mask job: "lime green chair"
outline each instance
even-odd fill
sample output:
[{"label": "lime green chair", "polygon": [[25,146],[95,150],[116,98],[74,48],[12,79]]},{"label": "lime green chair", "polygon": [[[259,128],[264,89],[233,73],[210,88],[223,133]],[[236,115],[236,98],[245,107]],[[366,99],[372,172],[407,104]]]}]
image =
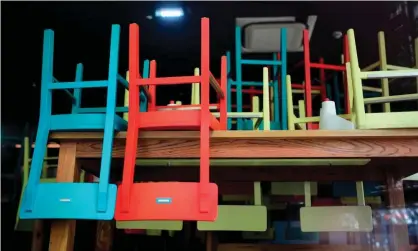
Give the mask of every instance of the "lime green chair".
[{"label": "lime green chair", "polygon": [[217,219],[213,222],[202,221],[198,221],[197,226],[198,231],[258,231],[262,232],[266,231],[267,227],[267,208],[261,204],[261,189],[260,182],[254,182],[254,205],[218,205],[218,215]]},{"label": "lime green chair", "polygon": [[372,211],[370,206],[366,206],[365,201],[363,182],[356,182],[357,198],[358,206],[325,206],[311,207],[311,186],[310,182],[304,182],[305,204],[300,210],[300,219],[302,232],[370,232],[373,230],[372,217]]},{"label": "lime green chair", "polygon": [[[353,28],[348,31],[350,59],[349,68],[351,76],[348,80],[352,82],[354,97],[354,105],[355,123],[358,129],[384,129],[407,128],[418,128],[418,111],[391,112],[390,107],[390,102],[397,102],[418,100],[418,92],[410,94],[394,95],[389,95],[389,83],[388,79],[405,78],[418,78],[418,67],[404,67],[391,65],[387,64],[386,59],[385,51],[384,40],[384,35],[381,31],[378,36],[380,46],[379,51],[381,55],[381,62],[379,71],[365,71],[360,68],[358,58],[355,38]],[[382,97],[364,98],[362,90],[362,81],[369,79],[380,79],[382,82]],[[365,106],[371,104],[384,104],[383,108],[384,112],[378,113],[366,113]],[[418,38],[415,41],[416,52],[418,49]],[[418,54],[416,60],[418,65]]]}]

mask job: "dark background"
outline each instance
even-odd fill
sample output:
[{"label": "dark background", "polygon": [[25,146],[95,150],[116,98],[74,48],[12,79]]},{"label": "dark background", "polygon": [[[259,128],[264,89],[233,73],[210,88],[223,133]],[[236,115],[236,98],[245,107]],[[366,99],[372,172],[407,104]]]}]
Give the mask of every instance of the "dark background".
[{"label": "dark background", "polygon": [[[341,40],[334,39],[332,35],[333,31],[345,31],[350,28],[355,28],[361,64],[367,65],[377,60],[377,31],[384,30],[390,35],[394,21],[389,18],[401,2],[334,2],[207,2],[198,2],[9,2],[2,2],[1,28],[2,42],[2,124],[22,125],[27,121],[36,125],[39,112],[39,100],[43,30],[49,28],[55,30],[55,39],[54,76],[61,81],[74,81],[76,63],[81,62],[85,65],[84,80],[101,80],[107,78],[111,24],[121,24],[121,32],[119,73],[124,74],[128,66],[128,31],[129,23],[139,23],[141,30],[141,61],[145,59],[156,59],[158,63],[158,75],[164,76],[193,74],[193,69],[200,64],[200,17],[209,17],[211,28],[211,66],[213,74],[218,75],[220,58],[227,50],[234,50],[234,21],[235,17],[295,15],[299,16],[318,15],[318,20],[311,41],[311,59],[318,62],[318,56],[323,56],[326,62],[337,63],[341,52]],[[146,15],[153,15],[156,8],[169,4],[178,4],[186,10],[184,19],[179,22],[165,22],[156,19],[148,20]],[[158,103],[163,104],[172,99],[188,99],[191,88],[163,87],[158,91]],[[84,105],[103,105],[105,93],[96,90],[92,93],[86,90],[83,101]],[[70,104],[66,95],[58,91],[54,96],[54,108],[58,111],[68,111]],[[260,68],[247,66],[244,77],[249,80],[260,76]],[[302,59],[302,53],[289,54],[289,69],[296,62]],[[409,23],[402,19],[404,34],[412,30]],[[292,72],[292,78],[296,80],[304,78],[297,72]],[[389,49],[391,43],[388,38]]]}]

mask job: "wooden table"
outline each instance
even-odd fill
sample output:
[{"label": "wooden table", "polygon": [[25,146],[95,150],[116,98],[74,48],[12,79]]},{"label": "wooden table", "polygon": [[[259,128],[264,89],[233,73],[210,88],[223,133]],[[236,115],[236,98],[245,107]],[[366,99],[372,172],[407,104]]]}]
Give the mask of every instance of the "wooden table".
[{"label": "wooden table", "polygon": [[[390,206],[395,207],[404,207],[403,189],[399,184],[401,178],[418,172],[418,129],[402,130],[308,131],[220,131],[211,133],[211,159],[231,159],[235,158],[244,159],[316,159],[320,158],[333,159],[366,158],[371,160],[367,164],[358,166],[325,164],[317,166],[276,164],[273,162],[267,166],[259,167],[255,166],[247,167],[243,166],[227,167],[219,166],[212,168],[211,177],[215,182],[222,181],[248,181],[252,180],[267,181],[300,181],[315,180],[319,181],[346,180],[374,180],[385,181],[388,185],[388,195]],[[53,133],[50,138],[54,141],[59,141],[60,149],[57,176],[57,182],[74,182],[78,176],[79,167],[96,169],[98,165],[101,152],[102,133]],[[154,159],[174,159],[199,158],[199,132],[175,132],[161,131],[159,132],[140,132],[137,156],[140,160]],[[146,167],[138,169],[140,179],[145,180],[197,180],[197,167],[169,167]],[[66,251],[73,250],[75,227],[75,221],[71,220],[53,222],[51,231],[49,251]],[[115,167],[120,166],[124,155],[126,133],[121,132],[115,136],[113,154]],[[407,241],[408,236],[406,226],[393,226],[394,250],[399,250]],[[179,172],[179,168],[186,168],[188,172]],[[178,173],[182,174],[180,178]]]}]

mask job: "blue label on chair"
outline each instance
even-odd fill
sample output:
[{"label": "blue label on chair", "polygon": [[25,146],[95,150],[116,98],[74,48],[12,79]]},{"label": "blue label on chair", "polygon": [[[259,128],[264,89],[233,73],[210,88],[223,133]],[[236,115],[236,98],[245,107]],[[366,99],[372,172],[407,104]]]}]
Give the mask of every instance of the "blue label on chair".
[{"label": "blue label on chair", "polygon": [[157,204],[171,204],[172,200],[171,198],[157,198],[156,201]]}]

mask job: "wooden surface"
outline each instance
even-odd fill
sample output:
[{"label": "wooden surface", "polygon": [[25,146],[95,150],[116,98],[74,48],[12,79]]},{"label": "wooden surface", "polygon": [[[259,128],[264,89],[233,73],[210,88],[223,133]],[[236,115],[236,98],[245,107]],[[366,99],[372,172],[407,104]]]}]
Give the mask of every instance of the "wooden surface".
[{"label": "wooden surface", "polygon": [[[80,177],[78,164],[76,158],[76,148],[77,144],[74,142],[63,142],[60,146],[58,166],[57,173],[57,182],[78,182]],[[50,251],[73,251],[74,247],[74,241],[76,221],[74,220],[57,220],[52,222],[51,229],[49,248]]]},{"label": "wooden surface", "polygon": [[[212,158],[359,158],[364,157],[368,158],[375,157],[418,157],[418,130],[412,129],[408,130],[364,130],[342,131],[323,131],[319,130],[305,131],[221,131],[212,132],[210,154]],[[169,131],[161,131],[159,132],[144,132],[140,134],[137,158],[199,158],[199,132]],[[66,140],[77,141],[77,158],[97,158],[101,157],[102,133],[54,133],[51,137],[55,140]],[[125,141],[126,133],[120,133],[115,136],[113,158],[123,158],[125,153]]]},{"label": "wooden surface", "polygon": [[[398,129],[394,130],[341,130],[337,131],[317,130],[307,131],[309,130],[281,131],[211,131],[211,139],[232,139],[236,138],[257,139],[275,138],[288,139],[300,139],[313,138],[317,139],[324,138],[342,138],[346,139],[353,138],[406,138],[413,137],[418,138],[418,129]],[[139,137],[145,139],[165,139],[169,138],[182,139],[199,139],[199,131],[144,131],[139,133]],[[51,134],[51,138],[56,139],[103,139],[103,133],[89,132],[55,132]],[[120,132],[115,134],[115,139],[126,139],[126,132]]]}]

